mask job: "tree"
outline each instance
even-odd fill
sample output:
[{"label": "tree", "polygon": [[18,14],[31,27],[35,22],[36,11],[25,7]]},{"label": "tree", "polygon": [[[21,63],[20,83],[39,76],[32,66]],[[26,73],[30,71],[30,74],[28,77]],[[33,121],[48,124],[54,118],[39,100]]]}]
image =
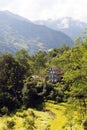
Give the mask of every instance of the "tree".
[{"label": "tree", "polygon": [[25,71],[24,73],[24,68],[15,60],[11,54],[7,53],[6,53],[0,56],[0,108],[3,108],[5,106],[7,107],[9,111],[11,111],[15,109],[15,108],[20,106],[21,104],[22,99],[21,101],[22,96],[21,98],[22,94],[21,96],[21,90],[23,86],[23,81],[24,75]]},{"label": "tree", "polygon": [[26,79],[22,92],[23,96],[23,103],[25,107],[29,107],[38,108],[39,109],[43,107],[44,98],[44,94],[43,83],[42,82],[38,82],[31,78],[27,78],[29,79]]},{"label": "tree", "polygon": [[77,46],[71,49],[70,53],[66,53],[70,55],[66,55],[68,56],[68,61],[69,61],[68,63],[66,58],[66,62],[65,69],[64,77],[63,77],[66,83],[68,92],[67,94],[68,94],[70,98],[72,98],[72,100],[70,101],[74,102],[72,101],[77,101],[79,102],[79,106],[81,106],[76,109],[80,108],[80,113],[82,113],[81,117],[85,118],[86,113],[87,115],[87,109],[86,111],[87,107],[87,66],[86,68],[87,64],[87,49],[83,47],[85,46],[82,45],[81,46]]},{"label": "tree", "polygon": [[15,59],[19,62],[22,67],[23,65],[23,67],[25,71],[25,77],[28,76],[32,75],[31,74],[29,63],[30,57],[27,51],[23,49],[22,49],[18,51],[17,51],[15,55]]},{"label": "tree", "polygon": [[32,68],[34,74],[43,74],[45,72],[43,71],[46,67],[47,57],[46,59],[47,53],[43,51],[39,51],[39,52],[31,57],[31,62],[30,60],[31,64],[29,65],[32,65],[33,70]]}]

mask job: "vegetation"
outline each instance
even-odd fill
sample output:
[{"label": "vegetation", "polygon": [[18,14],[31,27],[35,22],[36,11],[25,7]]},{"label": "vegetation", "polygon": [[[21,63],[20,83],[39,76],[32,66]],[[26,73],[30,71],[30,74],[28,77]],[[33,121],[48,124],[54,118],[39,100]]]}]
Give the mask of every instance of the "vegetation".
[{"label": "vegetation", "polygon": [[[78,113],[77,111],[73,111],[68,104],[64,103],[54,104],[55,103],[51,101],[47,101],[45,105],[45,109],[42,111],[40,111],[29,108],[26,110],[17,110],[17,112],[16,113],[9,116],[7,115],[6,115],[2,117],[4,118],[0,117],[0,130],[41,130],[39,129],[46,130],[69,130],[73,129],[78,130],[83,130],[83,126],[80,124],[79,120]],[[85,122],[84,123],[85,125]]]},{"label": "vegetation", "polygon": [[[1,120],[5,120],[5,124],[6,124],[2,129],[2,130],[13,129],[18,130],[16,129],[31,130],[39,130],[43,127],[43,130],[77,130],[83,130],[87,129],[87,38],[82,38],[84,39],[80,40],[80,45],[78,40],[73,48],[69,48],[68,46],[64,45],[59,48],[53,49],[48,52],[40,51],[36,54],[30,56],[27,51],[23,50],[18,51],[13,55],[8,53],[2,54],[0,56],[0,112],[1,116],[6,115],[7,119],[5,119],[1,117]],[[48,68],[53,68],[51,67],[55,67],[60,68],[58,69],[62,71],[62,76],[60,81],[54,83],[49,81],[49,77],[47,72]],[[40,113],[44,115],[44,116],[48,116],[48,118],[43,117],[43,122],[46,121],[47,124],[42,123],[42,126],[37,126],[37,125],[42,119],[42,117],[38,117],[36,109],[37,110],[41,110],[37,112],[43,111]],[[17,125],[17,123],[14,119],[20,120],[20,124]],[[34,108],[30,113],[29,108]],[[22,112],[17,112],[19,110]],[[51,100],[51,103],[48,101]],[[12,115],[12,117],[8,117],[11,116]]]}]

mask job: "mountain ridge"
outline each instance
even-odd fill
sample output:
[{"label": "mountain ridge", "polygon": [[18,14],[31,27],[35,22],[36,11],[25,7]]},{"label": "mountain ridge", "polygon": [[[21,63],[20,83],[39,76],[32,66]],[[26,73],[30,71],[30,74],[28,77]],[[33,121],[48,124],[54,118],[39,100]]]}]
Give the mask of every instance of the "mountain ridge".
[{"label": "mountain ridge", "polygon": [[79,20],[76,20],[71,17],[65,17],[58,19],[54,20],[50,19],[46,20],[38,20],[33,22],[40,25],[44,25],[55,30],[60,31],[61,31],[70,37],[71,37],[74,41],[76,37],[80,35],[81,35],[81,34],[85,29],[87,27],[87,23]]},{"label": "mountain ridge", "polygon": [[0,42],[1,50],[0,48],[0,53],[2,53],[8,51],[12,53],[16,52],[15,51],[20,49],[23,48],[27,50],[32,54],[35,53],[40,50],[45,50],[47,51],[49,49],[59,47],[64,43],[70,45],[68,46],[72,46],[73,44],[73,42],[71,38],[65,34],[60,31],[53,30],[43,25],[37,25],[30,21],[18,15],[16,15],[7,11],[0,11]]}]

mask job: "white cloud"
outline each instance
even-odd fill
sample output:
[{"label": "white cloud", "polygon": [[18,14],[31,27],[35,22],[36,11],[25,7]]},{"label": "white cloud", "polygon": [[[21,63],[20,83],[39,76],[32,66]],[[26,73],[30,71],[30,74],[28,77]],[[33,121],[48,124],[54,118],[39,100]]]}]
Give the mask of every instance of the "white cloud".
[{"label": "white cloud", "polygon": [[58,19],[57,18],[69,16],[74,18],[77,19],[83,20],[87,20],[87,0],[0,0],[0,9],[3,10],[8,10],[25,17],[32,20],[39,19],[43,19],[54,18]]}]

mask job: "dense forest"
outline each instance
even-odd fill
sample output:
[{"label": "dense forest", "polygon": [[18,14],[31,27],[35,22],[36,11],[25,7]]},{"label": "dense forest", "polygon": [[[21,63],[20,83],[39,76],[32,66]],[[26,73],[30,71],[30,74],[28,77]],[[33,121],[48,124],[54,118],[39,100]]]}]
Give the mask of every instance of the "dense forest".
[{"label": "dense forest", "polygon": [[[85,38],[77,38],[74,45],[72,48],[64,44],[60,48],[56,48],[52,49],[47,52],[43,51],[39,51],[39,52],[33,55],[29,55],[29,53],[25,50],[20,50],[13,54],[8,53],[0,54],[0,114],[1,116],[6,115],[11,115],[9,114],[14,113],[19,109],[24,109],[32,108],[41,111],[45,110],[45,106],[46,102],[51,101],[55,102],[54,103],[54,104],[65,103],[69,105],[67,112],[71,113],[71,109],[73,111],[77,111],[79,116],[78,120],[79,124],[83,126],[84,130],[87,130],[87,39]],[[55,82],[50,80],[49,78],[50,78],[48,71],[51,68],[57,68],[58,72],[59,80],[55,81]],[[72,130],[72,123],[71,125],[71,130]],[[61,72],[61,77],[60,75]],[[54,77],[55,79],[55,74]],[[64,129],[67,130],[69,129]]]}]

